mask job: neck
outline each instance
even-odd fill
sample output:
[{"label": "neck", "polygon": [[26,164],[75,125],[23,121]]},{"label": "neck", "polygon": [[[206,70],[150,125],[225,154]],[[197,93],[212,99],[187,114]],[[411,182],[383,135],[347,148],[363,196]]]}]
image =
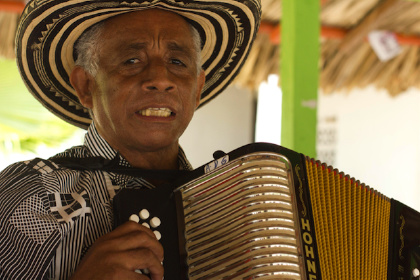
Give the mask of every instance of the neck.
[{"label": "neck", "polygon": [[129,162],[131,166],[138,168],[154,170],[175,170],[179,168],[178,163],[178,152],[179,146],[178,145],[169,149],[163,149],[156,151],[146,151],[148,152],[140,151],[135,151],[131,150],[129,151],[119,150],[120,154]]},{"label": "neck", "polygon": [[151,170],[175,170],[179,169],[178,162],[179,144],[178,140],[173,141],[162,146],[155,144],[144,145],[144,143],[138,142],[131,142],[131,145],[124,144],[125,140],[120,137],[106,137],[109,135],[102,131],[101,127],[95,126],[98,133],[112,148],[116,150],[129,162],[132,167]]}]

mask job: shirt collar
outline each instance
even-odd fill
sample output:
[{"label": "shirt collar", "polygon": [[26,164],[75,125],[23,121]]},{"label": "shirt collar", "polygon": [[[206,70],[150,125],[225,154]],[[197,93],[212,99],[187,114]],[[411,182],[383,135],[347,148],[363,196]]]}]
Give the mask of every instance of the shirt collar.
[{"label": "shirt collar", "polygon": [[[84,139],[84,144],[92,155],[93,156],[99,156],[111,160],[115,158],[118,155],[120,159],[120,165],[126,166],[130,166],[127,160],[120,155],[119,155],[118,151],[111,147],[107,141],[101,136],[97,130],[94,122],[93,121],[89,127]],[[179,170],[191,170],[193,169],[184,152],[182,148],[179,146],[178,156]]]}]

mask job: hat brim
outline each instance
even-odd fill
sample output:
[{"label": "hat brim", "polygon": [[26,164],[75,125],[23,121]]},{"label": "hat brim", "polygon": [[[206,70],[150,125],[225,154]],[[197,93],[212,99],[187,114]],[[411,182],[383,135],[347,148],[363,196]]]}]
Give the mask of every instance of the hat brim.
[{"label": "hat brim", "polygon": [[75,57],[74,44],[82,33],[94,24],[120,14],[144,9],[157,8],[168,10],[179,14],[188,20],[198,31],[202,39],[202,65],[205,72],[206,80],[201,96],[200,106],[208,102],[225,89],[238,73],[249,52],[258,30],[261,13],[260,0],[190,1],[167,0],[161,1],[105,1],[65,0],[29,1],[22,14],[16,36],[16,51],[18,67],[25,83],[29,90],[45,107],[64,120],[72,124],[85,129],[90,125],[91,119],[87,109],[81,105],[75,92],[69,81],[69,76],[75,64]]}]

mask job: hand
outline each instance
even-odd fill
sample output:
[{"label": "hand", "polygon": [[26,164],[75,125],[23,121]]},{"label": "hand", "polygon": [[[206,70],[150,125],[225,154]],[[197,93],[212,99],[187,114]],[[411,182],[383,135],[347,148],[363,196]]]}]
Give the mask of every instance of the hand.
[{"label": "hand", "polygon": [[135,272],[136,269],[148,269],[152,280],[162,280],[164,275],[162,263],[163,259],[163,248],[151,230],[139,224],[129,221],[116,228],[115,230],[99,238],[93,245],[82,260],[71,279],[75,280],[90,279],[88,280],[99,279],[150,279],[146,276]]}]

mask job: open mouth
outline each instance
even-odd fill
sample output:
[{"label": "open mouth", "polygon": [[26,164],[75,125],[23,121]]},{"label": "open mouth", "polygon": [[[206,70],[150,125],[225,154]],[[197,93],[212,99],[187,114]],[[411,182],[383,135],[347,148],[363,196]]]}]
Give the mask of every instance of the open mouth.
[{"label": "open mouth", "polygon": [[149,108],[145,109],[138,111],[139,114],[143,116],[163,117],[168,117],[174,114],[170,109],[166,108]]}]

